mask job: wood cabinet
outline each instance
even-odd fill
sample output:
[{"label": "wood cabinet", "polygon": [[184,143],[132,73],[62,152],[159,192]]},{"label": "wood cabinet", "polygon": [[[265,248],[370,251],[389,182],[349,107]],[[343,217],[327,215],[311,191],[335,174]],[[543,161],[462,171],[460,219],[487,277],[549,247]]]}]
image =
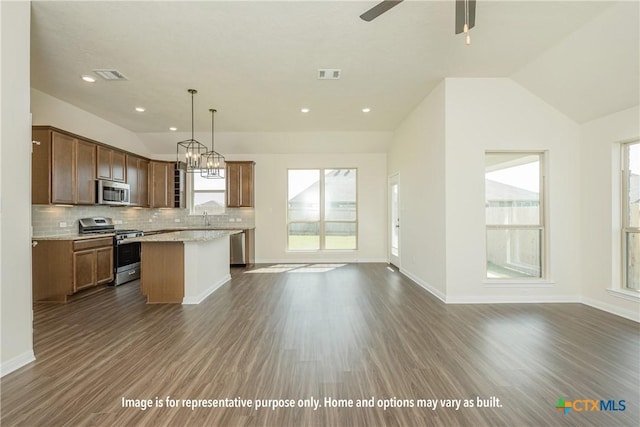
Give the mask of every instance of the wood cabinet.
[{"label": "wood cabinet", "polygon": [[255,162],[251,161],[226,161],[226,203],[227,207],[254,207],[254,172]]},{"label": "wood cabinet", "polygon": [[95,204],[95,185],[96,145],[88,141],[44,127],[34,127],[32,136],[39,144],[33,144],[32,165],[32,204]]},{"label": "wood cabinet", "polygon": [[92,293],[100,286],[111,282],[114,278],[113,249],[113,237],[100,237],[80,240],[40,240],[34,239],[35,245],[32,250],[32,275],[33,297],[34,301],[46,301],[63,302]]},{"label": "wood cabinet", "polygon": [[149,161],[149,205],[153,208],[162,208],[173,207],[174,195],[174,162]]},{"label": "wood cabinet", "polygon": [[126,182],[126,170],[125,153],[121,151],[101,146],[97,146],[97,159],[96,174],[99,179],[104,179],[122,182]]},{"label": "wood cabinet", "polygon": [[127,182],[130,187],[130,201],[131,205],[145,207],[149,207],[149,183],[148,179],[149,161],[138,157],[126,154],[126,170]]}]

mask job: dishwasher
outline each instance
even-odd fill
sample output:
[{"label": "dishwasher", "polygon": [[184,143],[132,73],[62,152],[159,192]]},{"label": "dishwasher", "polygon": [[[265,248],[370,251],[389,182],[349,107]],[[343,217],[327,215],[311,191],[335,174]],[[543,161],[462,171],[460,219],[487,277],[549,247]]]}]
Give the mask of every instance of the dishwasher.
[{"label": "dishwasher", "polygon": [[246,261],[245,233],[245,232],[242,232],[230,235],[230,266],[246,266],[247,262]]}]

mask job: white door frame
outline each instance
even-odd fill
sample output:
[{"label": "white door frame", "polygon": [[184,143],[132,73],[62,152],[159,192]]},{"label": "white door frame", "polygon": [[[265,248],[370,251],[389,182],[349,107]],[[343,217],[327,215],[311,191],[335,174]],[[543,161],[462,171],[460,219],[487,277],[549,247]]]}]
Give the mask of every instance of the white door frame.
[{"label": "white door frame", "polygon": [[[398,171],[388,177],[388,257],[389,263],[394,265],[399,269],[401,268],[400,237],[401,237],[400,228],[400,175]],[[393,186],[397,186],[397,197],[395,201],[396,213],[393,212],[394,203],[393,199],[394,195],[392,190]],[[394,247],[393,240],[394,232],[397,232],[397,247]]]}]

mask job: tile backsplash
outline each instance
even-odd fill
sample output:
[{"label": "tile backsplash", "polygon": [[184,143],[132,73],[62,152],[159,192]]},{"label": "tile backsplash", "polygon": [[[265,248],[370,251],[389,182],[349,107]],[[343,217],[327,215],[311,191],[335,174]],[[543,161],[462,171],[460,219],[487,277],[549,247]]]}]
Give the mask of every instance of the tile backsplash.
[{"label": "tile backsplash", "polygon": [[[189,215],[188,209],[156,209],[124,207],[94,206],[67,206],[45,205],[32,205],[32,218],[33,236],[37,237],[78,234],[80,218],[101,216],[113,218],[116,229],[131,229],[152,230],[183,227],[205,226],[205,221],[203,215]],[[255,226],[254,209],[240,208],[227,208],[223,214],[214,214],[207,216],[210,226],[246,228],[251,228]]]}]

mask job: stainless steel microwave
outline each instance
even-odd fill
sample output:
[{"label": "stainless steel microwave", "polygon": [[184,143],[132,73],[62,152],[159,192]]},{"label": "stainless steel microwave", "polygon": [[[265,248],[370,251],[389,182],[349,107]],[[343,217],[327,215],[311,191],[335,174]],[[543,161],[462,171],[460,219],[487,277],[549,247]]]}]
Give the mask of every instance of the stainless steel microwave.
[{"label": "stainless steel microwave", "polygon": [[104,205],[130,205],[130,188],[129,184],[107,180],[97,180],[97,203]]}]

